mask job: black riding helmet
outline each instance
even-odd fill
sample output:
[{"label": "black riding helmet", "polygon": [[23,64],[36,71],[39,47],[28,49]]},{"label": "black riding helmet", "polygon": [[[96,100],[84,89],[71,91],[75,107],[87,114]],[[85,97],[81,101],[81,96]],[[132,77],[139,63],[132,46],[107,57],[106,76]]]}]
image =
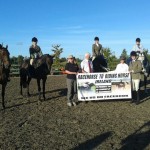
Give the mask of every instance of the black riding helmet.
[{"label": "black riding helmet", "polygon": [[96,37],[95,36],[94,41],[99,41],[99,39],[100,38]]},{"label": "black riding helmet", "polygon": [[137,53],[134,51],[133,50],[130,54],[130,56],[137,56]]},{"label": "black riding helmet", "polygon": [[141,39],[140,38],[136,38],[136,42],[141,42]]},{"label": "black riding helmet", "polygon": [[33,37],[32,40],[32,42],[38,42],[38,39],[35,37]]}]

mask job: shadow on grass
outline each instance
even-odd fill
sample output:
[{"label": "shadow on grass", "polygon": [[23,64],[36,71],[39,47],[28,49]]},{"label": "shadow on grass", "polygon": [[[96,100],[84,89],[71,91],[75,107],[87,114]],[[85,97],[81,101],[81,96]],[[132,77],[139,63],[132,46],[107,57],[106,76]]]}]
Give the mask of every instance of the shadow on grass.
[{"label": "shadow on grass", "polygon": [[31,102],[29,101],[25,103],[16,104],[11,106],[4,106],[7,108],[0,110],[1,111],[5,111],[5,110],[13,108],[18,107],[25,105],[28,105],[33,103],[37,103],[39,101],[35,101]]},{"label": "shadow on grass", "polygon": [[104,133],[95,137],[92,139],[88,140],[83,143],[80,144],[76,147],[71,150],[93,150],[94,149],[102,143],[109,137],[113,134],[111,132],[107,132],[105,133]]},{"label": "shadow on grass", "polygon": [[[46,91],[45,94],[48,94],[58,92],[60,94],[58,95],[65,96],[67,95],[67,89],[65,88],[61,88],[63,89],[57,89],[49,91]],[[31,94],[31,97],[38,96],[38,93],[33,93],[35,94]],[[42,91],[41,94],[43,93]]]},{"label": "shadow on grass", "polygon": [[122,141],[122,148],[119,150],[144,150],[150,143],[150,121],[146,123],[137,130],[132,134],[127,137],[123,140]]},{"label": "shadow on grass", "polygon": [[150,89],[148,89],[146,94],[144,90],[140,90],[140,104],[145,102],[149,100],[150,100],[150,96],[149,92],[150,94]]}]

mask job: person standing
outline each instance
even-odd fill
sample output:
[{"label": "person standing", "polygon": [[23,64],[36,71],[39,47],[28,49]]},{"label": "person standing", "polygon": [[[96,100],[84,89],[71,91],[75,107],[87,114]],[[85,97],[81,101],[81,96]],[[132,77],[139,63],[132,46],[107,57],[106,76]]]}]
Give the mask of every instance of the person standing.
[{"label": "person standing", "polygon": [[85,59],[81,62],[81,65],[82,73],[92,73],[93,71],[93,65],[91,60],[90,59],[91,55],[90,57],[90,53],[86,53],[85,55]]},{"label": "person standing", "polygon": [[128,72],[129,70],[129,68],[127,64],[125,63],[126,59],[124,56],[121,56],[120,58],[120,62],[117,66],[115,71],[118,72]]},{"label": "person standing", "polygon": [[68,55],[68,62],[65,67],[65,71],[67,75],[67,90],[68,88],[67,95],[67,104],[69,107],[74,106],[76,106],[77,92],[77,87],[76,76],[79,70],[79,68],[77,64],[75,63],[74,62],[74,58],[71,54],[69,57]]},{"label": "person standing", "polygon": [[129,72],[131,73],[132,85],[132,95],[133,99],[132,97],[132,102],[134,102],[134,98],[136,100],[136,104],[138,104],[140,100],[139,90],[140,82],[141,75],[140,75],[142,70],[142,66],[141,61],[137,60],[136,56],[137,57],[136,51],[132,51],[130,55],[131,56],[131,60],[132,60],[129,65]]},{"label": "person standing", "polygon": [[103,54],[102,50],[102,46],[99,42],[99,38],[97,37],[95,37],[94,40],[95,42],[92,46],[92,60],[93,60],[97,57]]}]

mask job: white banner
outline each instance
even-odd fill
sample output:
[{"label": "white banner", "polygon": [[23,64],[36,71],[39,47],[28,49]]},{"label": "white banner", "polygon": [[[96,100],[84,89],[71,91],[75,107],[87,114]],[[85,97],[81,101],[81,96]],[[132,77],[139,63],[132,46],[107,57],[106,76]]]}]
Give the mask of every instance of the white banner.
[{"label": "white banner", "polygon": [[98,100],[102,100],[119,99],[131,99],[131,80],[130,73],[128,72],[121,73],[113,72],[109,72],[105,73],[79,73],[77,76],[77,82],[78,100],[81,101],[85,101]]}]

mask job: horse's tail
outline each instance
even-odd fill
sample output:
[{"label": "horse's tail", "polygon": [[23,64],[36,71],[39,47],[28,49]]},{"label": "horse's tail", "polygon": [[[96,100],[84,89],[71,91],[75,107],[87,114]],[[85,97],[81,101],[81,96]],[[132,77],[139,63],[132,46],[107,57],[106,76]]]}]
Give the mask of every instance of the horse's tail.
[{"label": "horse's tail", "polygon": [[27,86],[28,77],[28,73],[27,69],[21,67],[20,70],[20,86],[23,86],[25,89]]}]

